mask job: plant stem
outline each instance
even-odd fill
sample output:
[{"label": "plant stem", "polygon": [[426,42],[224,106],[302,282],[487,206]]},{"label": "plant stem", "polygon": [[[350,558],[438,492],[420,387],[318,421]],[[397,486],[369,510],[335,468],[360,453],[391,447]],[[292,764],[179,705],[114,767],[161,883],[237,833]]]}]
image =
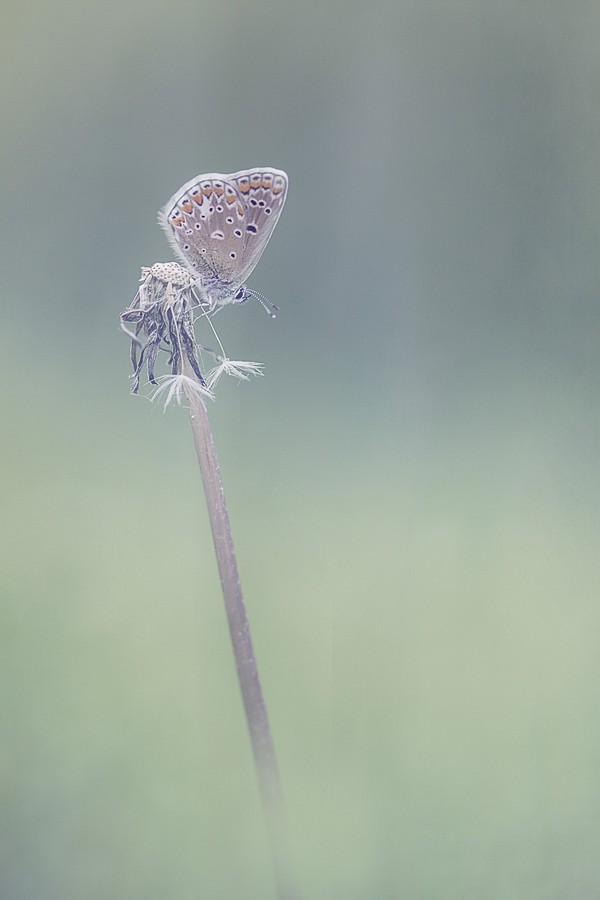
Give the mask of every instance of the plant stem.
[{"label": "plant stem", "polygon": [[238,678],[244,705],[261,796],[272,852],[279,900],[298,900],[299,895],[292,882],[282,790],[272,737],[258,672],[238,571],[230,523],[211,429],[205,404],[199,395],[188,395],[190,420],[205,493]]}]

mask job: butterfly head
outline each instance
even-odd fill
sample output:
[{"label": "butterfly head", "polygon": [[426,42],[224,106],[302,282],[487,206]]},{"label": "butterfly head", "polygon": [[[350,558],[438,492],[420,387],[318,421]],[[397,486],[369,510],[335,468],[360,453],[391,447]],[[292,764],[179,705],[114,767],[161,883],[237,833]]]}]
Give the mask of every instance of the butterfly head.
[{"label": "butterfly head", "polygon": [[248,300],[252,296],[252,292],[244,285],[238,286],[224,285],[217,282],[213,285],[208,286],[204,281],[203,292],[207,293],[210,300],[210,308],[215,309],[228,305],[242,303]]}]

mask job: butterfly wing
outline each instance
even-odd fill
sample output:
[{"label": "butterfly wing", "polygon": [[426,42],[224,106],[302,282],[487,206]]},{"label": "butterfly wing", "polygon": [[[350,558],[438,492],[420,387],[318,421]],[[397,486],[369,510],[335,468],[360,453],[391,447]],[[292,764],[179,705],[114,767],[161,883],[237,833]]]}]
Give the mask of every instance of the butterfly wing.
[{"label": "butterfly wing", "polygon": [[186,183],[168,202],[159,213],[159,220],[174,251],[183,262],[196,273],[205,289],[232,293],[240,286],[256,265],[272,233],[281,212],[287,192],[287,177],[284,172],[266,166],[227,175],[213,173],[199,176]]},{"label": "butterfly wing", "polygon": [[261,256],[271,236],[279,218],[287,196],[288,180],[286,172],[268,167],[258,168],[241,171],[228,176],[228,180],[236,189],[244,204],[245,215],[243,255],[239,275],[242,284],[253,270]]},{"label": "butterfly wing", "polygon": [[217,285],[227,286],[235,284],[243,256],[245,211],[244,204],[235,187],[226,181],[227,176],[215,173],[199,176],[184,184],[159,213],[159,222],[176,254],[200,279],[203,286],[209,289]]}]

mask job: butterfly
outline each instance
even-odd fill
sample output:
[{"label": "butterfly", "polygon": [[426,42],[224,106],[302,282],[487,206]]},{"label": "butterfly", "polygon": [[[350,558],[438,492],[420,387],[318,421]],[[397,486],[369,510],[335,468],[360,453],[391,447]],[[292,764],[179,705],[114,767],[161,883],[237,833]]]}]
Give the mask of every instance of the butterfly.
[{"label": "butterfly", "polygon": [[194,275],[196,285],[207,299],[212,309],[231,303],[243,302],[253,294],[244,282],[256,266],[274,230],[287,196],[288,178],[284,171],[265,166],[244,170],[230,174],[209,173],[195,177],[182,186],[159,212],[159,222],[177,256]]}]

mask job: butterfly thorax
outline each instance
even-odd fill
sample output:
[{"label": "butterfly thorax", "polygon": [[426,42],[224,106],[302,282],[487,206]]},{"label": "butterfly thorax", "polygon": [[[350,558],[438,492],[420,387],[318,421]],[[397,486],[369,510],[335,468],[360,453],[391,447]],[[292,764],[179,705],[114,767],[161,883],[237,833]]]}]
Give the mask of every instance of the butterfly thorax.
[{"label": "butterfly thorax", "polygon": [[198,291],[207,301],[211,309],[215,309],[227,305],[241,303],[247,300],[251,297],[251,293],[246,285],[228,284],[224,284],[217,279],[211,280],[202,277],[197,279],[195,285]]}]

